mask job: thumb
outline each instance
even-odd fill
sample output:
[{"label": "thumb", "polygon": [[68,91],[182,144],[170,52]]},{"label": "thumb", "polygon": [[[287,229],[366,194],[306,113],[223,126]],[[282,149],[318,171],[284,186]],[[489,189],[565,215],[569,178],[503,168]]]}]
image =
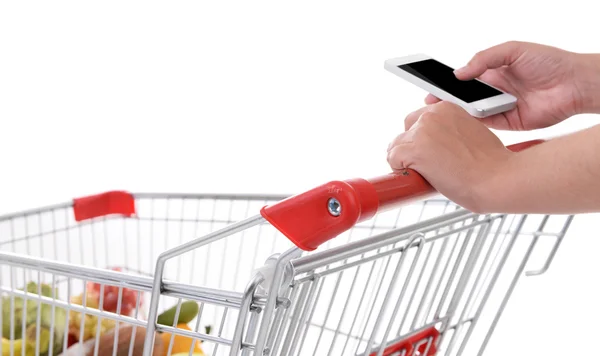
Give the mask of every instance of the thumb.
[{"label": "thumb", "polygon": [[473,79],[479,77],[489,69],[493,69],[513,64],[524,52],[523,46],[520,42],[514,41],[510,41],[487,49],[477,53],[472,58],[464,67],[458,69],[454,72],[457,78],[463,80]]}]

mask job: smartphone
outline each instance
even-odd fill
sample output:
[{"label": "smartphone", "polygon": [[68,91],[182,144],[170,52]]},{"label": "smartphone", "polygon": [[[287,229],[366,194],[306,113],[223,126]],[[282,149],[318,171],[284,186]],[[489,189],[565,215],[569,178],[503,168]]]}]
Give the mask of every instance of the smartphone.
[{"label": "smartphone", "polygon": [[460,106],[473,116],[481,118],[501,113],[512,109],[516,106],[517,98],[477,79],[463,81],[458,79],[453,73],[454,69],[436,60],[425,54],[416,54],[385,60],[385,69],[419,87],[442,100],[452,102]]}]

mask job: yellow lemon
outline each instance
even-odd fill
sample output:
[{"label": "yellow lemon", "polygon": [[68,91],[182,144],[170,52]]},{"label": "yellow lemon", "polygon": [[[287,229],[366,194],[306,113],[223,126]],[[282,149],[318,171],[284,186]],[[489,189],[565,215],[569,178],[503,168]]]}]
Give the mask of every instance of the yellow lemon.
[{"label": "yellow lemon", "polygon": [[[203,356],[205,355],[201,347],[200,341],[196,341],[190,337],[175,334],[173,340],[173,345],[171,351],[172,355],[174,356],[178,354],[184,355],[189,355],[189,351],[192,346],[192,343],[195,343],[193,351],[193,355],[198,355]],[[165,345],[165,352],[167,352],[169,348],[170,343],[172,334],[167,332],[161,333],[161,337]],[[187,324],[178,324],[177,328],[186,330],[191,331],[191,330]]]}]

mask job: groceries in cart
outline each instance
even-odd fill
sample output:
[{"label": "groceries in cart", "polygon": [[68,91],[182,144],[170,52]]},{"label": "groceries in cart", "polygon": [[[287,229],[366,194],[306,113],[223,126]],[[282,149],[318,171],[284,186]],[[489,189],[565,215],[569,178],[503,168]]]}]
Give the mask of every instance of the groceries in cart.
[{"label": "groceries in cart", "polygon": [[[40,303],[34,300],[27,300],[17,297],[3,297],[2,302],[2,349],[3,355],[10,355],[10,349],[13,347],[15,355],[20,355],[25,348],[25,355],[43,354],[47,354],[49,350],[50,339],[62,340],[65,330],[67,310],[55,308],[53,314],[52,305]],[[38,284],[34,282],[30,282],[20,290],[48,297],[52,297],[53,292],[50,286],[43,284]],[[36,351],[35,341],[37,335],[39,335],[40,344],[37,354]],[[60,352],[60,343],[54,343],[54,354]]]},{"label": "groceries in cart", "polygon": [[[65,308],[42,301],[43,297],[60,301],[58,288],[53,288],[49,284],[30,281],[20,291],[28,294],[24,297],[8,296],[2,298],[2,355],[38,355],[42,356],[51,355],[73,356],[78,355],[142,355],[146,333],[146,327],[123,323],[118,324],[114,318],[100,317],[94,314],[106,312],[130,318],[137,318],[140,314],[143,298],[142,292],[131,289],[87,281],[84,292],[61,301],[87,309],[83,313],[71,307]],[[154,354],[158,356],[183,354],[188,355],[205,355],[200,341],[182,335],[165,332],[156,332]],[[156,323],[189,331],[194,331],[189,325],[198,315],[199,309],[197,301],[184,301],[160,313]],[[210,334],[210,326],[206,326],[206,333]],[[121,271],[120,267],[112,269],[116,271]]]}]

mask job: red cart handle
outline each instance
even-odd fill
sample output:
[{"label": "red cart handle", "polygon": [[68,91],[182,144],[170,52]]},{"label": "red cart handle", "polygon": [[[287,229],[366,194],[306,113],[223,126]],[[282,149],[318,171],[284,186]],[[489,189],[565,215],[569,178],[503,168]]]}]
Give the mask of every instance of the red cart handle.
[{"label": "red cart handle", "polygon": [[[306,251],[313,251],[320,245],[353,227],[357,223],[370,219],[378,212],[428,196],[436,193],[435,189],[419,174],[410,168],[400,173],[393,173],[370,179],[354,179],[343,181],[333,181],[303,193],[283,200],[273,205],[264,207],[261,211],[262,216],[289,239],[298,247]],[[508,146],[507,148],[516,152],[544,142],[544,140],[534,140]]]}]

